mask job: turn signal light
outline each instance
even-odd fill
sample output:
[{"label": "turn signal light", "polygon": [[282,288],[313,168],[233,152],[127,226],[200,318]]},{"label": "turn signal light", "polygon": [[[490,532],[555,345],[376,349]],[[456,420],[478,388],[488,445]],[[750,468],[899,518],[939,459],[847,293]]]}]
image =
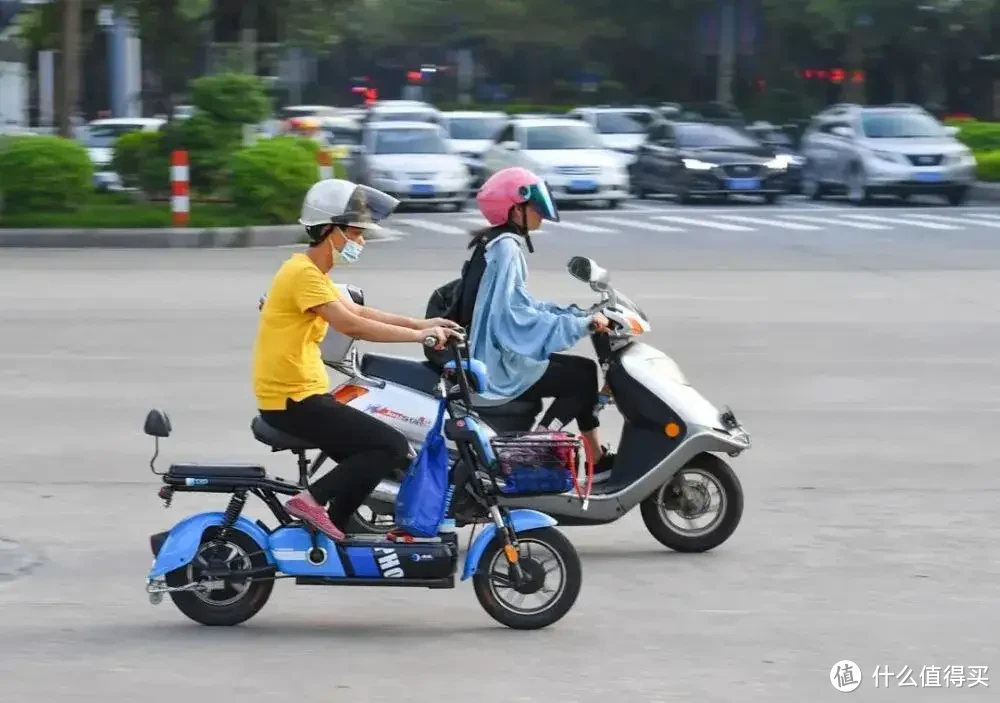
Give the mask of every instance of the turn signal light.
[{"label": "turn signal light", "polygon": [[363,396],[368,393],[368,389],[364,387],[351,384],[347,384],[335,390],[333,393],[334,398],[340,403],[347,404],[358,398]]},{"label": "turn signal light", "polygon": [[513,564],[518,562],[519,555],[517,550],[513,546],[508,544],[504,546],[504,551],[507,559],[509,563]]},{"label": "turn signal light", "polygon": [[676,423],[671,422],[666,425],[664,429],[666,435],[670,438],[675,438],[679,436],[681,431],[680,426]]}]

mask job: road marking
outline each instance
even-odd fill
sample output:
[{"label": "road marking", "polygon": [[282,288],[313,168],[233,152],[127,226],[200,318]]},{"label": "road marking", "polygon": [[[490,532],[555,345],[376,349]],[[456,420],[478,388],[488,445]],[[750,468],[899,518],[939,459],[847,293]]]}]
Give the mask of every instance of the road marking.
[{"label": "road marking", "polygon": [[411,218],[399,218],[392,221],[398,225],[405,225],[430,231],[441,234],[448,234],[452,235],[463,234],[468,234],[467,230],[441,223],[435,220],[426,220]]},{"label": "road marking", "polygon": [[896,225],[900,224],[939,230],[953,230],[962,229],[959,227],[931,222],[926,222],[918,220],[895,217],[895,218],[880,217],[871,215],[850,214],[841,216],[845,218],[886,223]]},{"label": "road marking", "polygon": [[780,216],[785,219],[794,218],[794,219],[829,226],[845,226],[868,230],[885,230],[892,229],[888,226],[863,222],[836,221],[825,218],[816,217],[807,215],[788,214]]},{"label": "road marking", "polygon": [[945,222],[954,222],[976,226],[982,226],[1000,228],[1000,220],[982,219],[975,219],[970,216],[947,216],[919,213],[910,213],[909,216]]},{"label": "road marking", "polygon": [[467,216],[458,218],[460,221],[468,224],[474,228],[483,228],[487,227],[489,223],[485,219],[481,217]]},{"label": "road marking", "polygon": [[607,228],[584,224],[577,222],[573,222],[561,221],[559,222],[546,222],[544,226],[551,227],[573,229],[580,231],[594,233],[610,233],[615,231]]},{"label": "road marking", "polygon": [[691,225],[695,227],[705,227],[729,231],[754,231],[754,228],[731,224],[726,223],[714,222],[707,220],[698,220],[689,218],[672,216],[654,216],[652,219]]},{"label": "road marking", "polygon": [[753,217],[737,215],[725,215],[720,214],[715,217],[722,219],[753,224],[757,224],[795,230],[806,231],[813,231],[821,229],[813,225],[791,222],[783,222]]},{"label": "road marking", "polygon": [[667,225],[658,224],[641,220],[630,220],[627,226],[628,228],[641,229],[658,232],[679,232],[686,231],[682,228],[674,227]]}]

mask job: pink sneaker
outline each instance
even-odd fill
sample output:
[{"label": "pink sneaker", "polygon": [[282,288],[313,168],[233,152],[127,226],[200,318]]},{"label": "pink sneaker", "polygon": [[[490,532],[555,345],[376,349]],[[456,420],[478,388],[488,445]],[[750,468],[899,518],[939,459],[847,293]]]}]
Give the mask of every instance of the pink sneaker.
[{"label": "pink sneaker", "polygon": [[317,529],[334,541],[341,541],[345,539],[345,534],[334,525],[323,508],[309,503],[300,497],[293,497],[284,506],[289,515],[297,518]]}]

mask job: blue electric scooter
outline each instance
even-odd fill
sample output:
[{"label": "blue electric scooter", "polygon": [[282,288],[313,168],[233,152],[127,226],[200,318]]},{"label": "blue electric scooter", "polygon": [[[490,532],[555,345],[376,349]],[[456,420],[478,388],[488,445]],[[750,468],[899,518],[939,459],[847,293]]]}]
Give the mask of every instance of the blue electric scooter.
[{"label": "blue electric scooter", "polygon": [[[312,445],[267,426],[259,415],[251,423],[255,437],[276,451],[291,451],[298,456],[299,483],[266,474],[264,466],[245,464],[172,464],[164,474],[155,469],[160,439],[170,436],[171,428],[167,414],[154,409],[146,417],[144,432],[155,438],[156,449],[149,466],[166,484],[158,491],[167,508],[177,492],[232,494],[225,512],[198,513],[149,538],[154,559],[145,587],[153,604],[159,604],[166,592],[185,615],[204,625],[236,625],[251,618],[266,605],[276,579],[291,578],[302,585],[454,588],[458,562],[458,535],[448,531],[433,538],[389,541],[384,535],[350,535],[339,544],[289,516],[276,496],[298,494],[308,484],[309,466],[305,453]],[[573,607],[581,587],[582,571],[578,553],[550,516],[533,510],[500,507],[501,481],[484,481],[471,471],[460,485],[480,507],[484,530],[469,544],[461,580],[471,579],[479,604],[497,621],[514,629],[539,629],[557,622]],[[462,460],[489,476],[497,474],[498,455],[471,408],[470,383],[480,392],[486,385],[485,366],[462,358],[460,341],[449,345],[454,360],[447,363],[437,390],[451,417],[443,424],[446,437],[455,442]],[[275,529],[241,515],[249,493],[258,497],[269,507],[279,524]],[[532,607],[525,604],[528,599],[542,601]]]}]

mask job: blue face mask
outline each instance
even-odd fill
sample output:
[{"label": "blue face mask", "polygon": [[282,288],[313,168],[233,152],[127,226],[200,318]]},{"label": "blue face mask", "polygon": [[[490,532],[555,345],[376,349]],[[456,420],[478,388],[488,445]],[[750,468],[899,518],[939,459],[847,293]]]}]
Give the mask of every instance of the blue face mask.
[{"label": "blue face mask", "polygon": [[[340,262],[347,264],[355,263],[360,257],[364,247],[353,240],[347,239],[345,245],[339,252],[334,249],[336,259]],[[331,240],[331,247],[333,245]]]}]

